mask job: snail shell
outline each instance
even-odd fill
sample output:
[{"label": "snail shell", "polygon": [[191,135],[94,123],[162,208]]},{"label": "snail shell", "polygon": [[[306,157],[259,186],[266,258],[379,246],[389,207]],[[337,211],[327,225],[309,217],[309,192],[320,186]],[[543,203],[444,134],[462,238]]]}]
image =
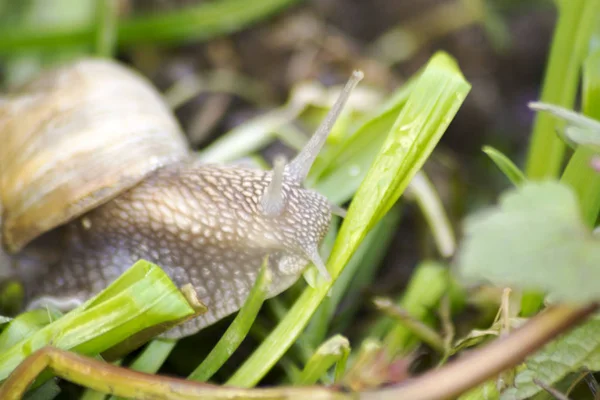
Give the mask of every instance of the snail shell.
[{"label": "snail shell", "polygon": [[188,154],[186,140],[177,123],[159,95],[144,78],[117,63],[103,60],[87,59],[42,74],[39,78],[20,88],[0,103],[0,129],[2,141],[0,148],[0,198],[4,208],[2,236],[5,248],[11,253],[17,252],[34,238],[106,202],[140,182],[150,173],[160,167],[186,158]]},{"label": "snail shell", "polygon": [[168,332],[165,336],[177,338],[189,335],[238,310],[246,299],[264,259],[268,257],[272,280],[267,295],[274,296],[294,283],[311,260],[327,279],[328,273],[318,253],[318,246],[328,229],[334,207],[321,194],[303,187],[303,181],[349,95],[362,76],[359,72],[350,80],[322,124],[301,152],[288,165],[279,158],[271,172],[244,167],[201,164],[192,157],[177,123],[155,89],[137,74],[114,62],[99,60],[83,60],[48,72],[3,100],[0,106],[0,128],[4,145],[0,149],[0,183],[3,247],[12,255],[10,261],[25,286],[28,308],[51,306],[67,311],[102,289],[136,261],[142,258],[161,266],[179,287],[190,282],[209,312]]}]

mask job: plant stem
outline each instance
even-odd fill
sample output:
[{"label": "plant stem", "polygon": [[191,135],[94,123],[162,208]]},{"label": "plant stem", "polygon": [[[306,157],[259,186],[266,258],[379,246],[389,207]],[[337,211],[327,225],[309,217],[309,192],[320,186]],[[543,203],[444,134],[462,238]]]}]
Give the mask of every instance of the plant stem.
[{"label": "plant stem", "polygon": [[413,316],[406,310],[393,303],[391,299],[385,298],[376,298],[374,301],[375,306],[382,311],[396,320],[408,329],[422,341],[440,353],[444,353],[446,348],[442,337],[433,329]]},{"label": "plant stem", "polygon": [[389,388],[361,393],[361,400],[390,400],[394,399],[433,400],[455,398],[466,391],[488,380],[501,372],[518,364],[529,355],[560,334],[582,321],[599,308],[595,305],[578,308],[563,305],[551,307],[534,317],[522,327],[511,334],[465,356],[444,367],[426,373],[417,378]]},{"label": "plant stem", "polygon": [[242,389],[212,385],[133,371],[52,347],[44,347],[33,354],[17,367],[0,389],[0,398],[4,400],[21,400],[27,388],[41,372],[48,368],[56,375],[83,386],[102,392],[130,398],[187,400],[200,399],[226,400],[235,399],[277,399],[300,400],[305,398],[328,400],[350,400],[351,396],[331,389],[316,387],[297,388],[293,387],[283,387],[267,389]]}]

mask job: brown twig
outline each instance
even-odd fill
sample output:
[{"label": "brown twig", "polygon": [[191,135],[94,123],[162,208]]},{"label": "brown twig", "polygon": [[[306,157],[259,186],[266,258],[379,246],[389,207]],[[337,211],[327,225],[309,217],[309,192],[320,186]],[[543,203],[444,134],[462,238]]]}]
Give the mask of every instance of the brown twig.
[{"label": "brown twig", "polygon": [[[120,368],[100,361],[51,347],[45,347],[31,355],[16,368],[0,389],[0,399],[20,399],[30,385],[44,369],[49,368],[58,376],[78,384],[103,392],[125,397],[184,400],[199,399],[300,399],[304,398],[346,400],[356,399],[355,395],[339,392],[332,388],[313,387],[299,388],[241,389],[197,383],[175,378],[161,377]],[[552,339],[582,321],[599,308],[594,304],[585,307],[555,306],[549,308],[512,333],[442,368],[434,370],[401,384],[382,389],[362,392],[358,397],[362,400],[386,400],[391,399],[436,400],[455,398],[466,391],[492,378],[501,372],[516,365]]]},{"label": "brown twig", "polygon": [[534,317],[526,324],[509,335],[494,342],[442,368],[425,373],[421,376],[392,387],[361,393],[361,400],[389,400],[393,399],[434,400],[452,399],[472,388],[492,378],[501,372],[518,364],[524,360],[526,356],[534,352],[555,337],[582,321],[596,310],[598,306],[595,304],[584,307],[558,306],[551,307]]},{"label": "brown twig", "polygon": [[53,347],[44,347],[34,353],[19,365],[0,388],[0,400],[20,400],[29,386],[44,369],[50,368],[54,374],[65,379],[100,392],[131,398],[144,398],[178,400],[204,399],[219,400],[245,399],[286,400],[316,399],[329,400],[353,400],[352,395],[341,393],[335,390],[321,387],[291,387],[248,389],[211,385],[182,379],[153,375],[130,370]]}]

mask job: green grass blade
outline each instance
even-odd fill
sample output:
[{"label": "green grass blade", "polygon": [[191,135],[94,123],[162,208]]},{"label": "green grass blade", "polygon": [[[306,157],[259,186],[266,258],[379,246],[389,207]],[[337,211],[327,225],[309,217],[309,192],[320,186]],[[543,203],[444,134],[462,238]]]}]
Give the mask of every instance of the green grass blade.
[{"label": "green grass blade", "polygon": [[50,323],[60,318],[62,314],[54,310],[33,310],[19,315],[10,321],[0,336],[0,352],[5,351],[12,346],[28,337]]},{"label": "green grass blade", "polygon": [[[552,44],[540,101],[569,108],[573,107],[578,86],[580,69],[587,52],[591,36],[600,11],[600,0],[571,0],[559,2],[559,16]],[[565,147],[564,142],[556,136],[555,129],[556,122],[550,115],[538,114],[535,119],[532,137],[526,165],[526,174],[529,178],[536,179],[546,177],[557,177],[562,164]]]},{"label": "green grass blade", "polygon": [[[435,262],[427,261],[417,267],[404,294],[398,303],[400,307],[410,313],[413,317],[426,324],[431,325],[434,320],[433,310],[437,307],[443,296],[448,293],[450,285],[450,275],[447,267]],[[393,319],[386,317],[374,328],[373,334],[379,337],[384,336],[384,346],[394,354],[406,354],[413,350],[418,343],[418,339],[408,327],[396,323]]]},{"label": "green grass blade", "polygon": [[[600,0],[571,0],[557,2],[559,9],[559,15],[553,38],[542,90],[540,101],[568,108],[573,107],[578,86],[580,69],[587,52],[600,9]],[[526,176],[532,179],[547,177],[557,177],[562,163],[566,145],[555,133],[556,121],[551,115],[541,113],[536,116],[526,164]],[[523,316],[529,316],[536,312],[543,304],[543,297],[540,293],[532,292],[525,292],[522,297],[521,306]],[[587,157],[582,150],[573,160],[578,164],[585,162]],[[573,176],[571,171],[569,175]]]},{"label": "green grass blade", "polygon": [[438,193],[433,184],[423,170],[415,175],[411,182],[410,187],[410,194],[419,207],[428,225],[439,252],[443,257],[447,258],[452,256],[456,249],[456,239],[449,219]]},{"label": "green grass blade", "polygon": [[214,375],[229,358],[238,347],[247,335],[266,297],[271,280],[270,272],[265,261],[262,267],[254,285],[250,293],[243,306],[234,320],[225,333],[209,354],[199,366],[189,375],[188,379],[204,382]]},{"label": "green grass blade", "polygon": [[[591,147],[581,145],[575,151],[564,171],[561,180],[572,187],[576,194],[580,205],[584,223],[591,227],[595,225],[600,209],[600,176],[598,172],[591,168],[592,159],[598,152]],[[595,49],[585,61],[583,75],[583,114],[600,121],[600,50]],[[522,301],[522,316],[528,316],[538,311],[543,302],[543,294],[525,292]]]},{"label": "green grass blade", "polygon": [[[597,155],[597,151],[585,146],[579,146],[569,162],[562,177],[562,181],[570,185],[575,191],[578,197],[585,222],[591,227],[595,225],[600,209],[600,174],[591,167],[591,161],[593,156]],[[584,65],[583,88],[583,114],[600,121],[600,50],[597,50],[589,56]],[[596,133],[600,136],[600,132]]]},{"label": "green grass blade", "polygon": [[375,115],[367,119],[336,151],[332,151],[326,160],[320,160],[309,176],[309,184],[335,204],[342,204],[351,199],[365,177],[368,170],[380,149],[388,133],[397,119],[398,115],[405,104],[415,84],[411,81],[396,90],[389,99],[378,111]]},{"label": "green grass blade", "polygon": [[[149,343],[140,355],[130,364],[128,368],[136,371],[148,373],[156,373],[162,366],[177,343],[177,340],[167,339],[155,339]],[[94,392],[95,395],[97,393],[98,399],[104,399],[105,395],[99,392]],[[114,396],[110,396],[109,400],[124,400],[126,399]],[[82,400],[92,400],[92,395],[89,394],[90,397]]]},{"label": "green grass blade", "polygon": [[303,111],[304,107],[299,107],[294,105],[280,107],[234,128],[220,137],[197,154],[198,159],[206,163],[230,162],[245,156],[249,153],[259,149],[272,141],[275,135],[273,131],[280,130],[286,124],[292,121]]},{"label": "green grass blade", "polygon": [[[369,245],[358,269],[344,294],[344,309],[336,315],[331,327],[331,332],[344,332],[347,328],[351,326],[355,316],[364,304],[364,295],[369,289],[375,278],[377,270],[384,258],[388,253],[389,246],[391,245],[402,213],[402,208],[398,206],[390,210],[373,230],[370,234],[375,233],[375,237]],[[350,263],[337,280],[342,282],[347,269],[351,267]],[[336,290],[334,285],[333,293],[334,295]],[[369,240],[368,236],[364,240]]]},{"label": "green grass blade", "polygon": [[334,284],[330,294],[321,304],[302,336],[314,348],[325,340],[333,320],[335,310],[340,302],[345,298],[344,313],[336,318],[335,332],[342,332],[344,326],[349,323],[357,308],[365,302],[361,294],[373,280],[375,273],[387,251],[397,227],[400,216],[400,210],[397,206],[391,210],[373,229],[365,238]]},{"label": "green grass blade", "polygon": [[398,325],[406,328],[421,341],[440,353],[443,354],[446,348],[442,337],[431,327],[409,313],[409,312],[393,303],[391,299],[387,298],[375,298],[374,303],[376,307],[387,315],[395,319]]},{"label": "green grass blade", "polygon": [[498,150],[490,146],[484,146],[482,150],[489,156],[496,165],[511,182],[516,186],[522,184],[526,179],[524,174],[508,157]]},{"label": "green grass blade", "polygon": [[164,363],[177,342],[176,340],[168,339],[156,339],[151,342],[148,345],[144,350],[129,366],[130,369],[137,371],[149,373],[156,373]]},{"label": "green grass blade", "polygon": [[350,344],[347,338],[340,335],[336,335],[322,344],[308,361],[300,374],[294,384],[301,385],[312,385],[324,377],[328,370],[335,364],[339,362],[344,365],[350,352]]},{"label": "green grass blade", "polygon": [[96,10],[97,14],[96,41],[96,54],[102,57],[111,57],[115,54],[117,29],[118,9],[119,4],[117,0],[97,0],[97,6]]},{"label": "green grass blade", "polygon": [[[142,43],[165,43],[198,41],[238,31],[279,11],[301,0],[221,0],[209,2],[155,15],[148,15],[131,17],[120,22],[117,31],[117,43],[121,46]],[[85,25],[58,26],[41,29],[37,27],[8,27],[0,29],[0,53],[20,52],[32,50],[47,50],[59,47],[90,45],[94,42],[95,26]]]},{"label": "green grass blade", "polygon": [[[438,53],[431,60],[417,82],[366,177],[351,204],[328,262],[328,268],[333,280],[337,278],[367,233],[393,205],[428,157],[457,111],[470,89],[469,83],[465,80],[453,59],[444,53]],[[283,355],[298,337],[335,282],[321,282],[317,288],[307,288],[292,307],[286,317],[256,351],[227,382],[232,385],[246,387],[255,385]]]},{"label": "green grass blade", "polygon": [[[56,381],[52,380],[46,382],[42,385],[33,390],[27,392],[24,397],[24,400],[51,400],[57,397],[61,393],[61,389],[58,385]],[[83,400],[91,400],[89,399],[80,399]]]},{"label": "green grass blade", "polygon": [[[186,299],[161,268],[145,261],[138,261],[103,292],[80,307],[44,327],[0,354],[0,380],[4,380],[13,369],[26,357],[35,351],[49,344],[62,349],[71,350],[88,355],[98,354],[120,343],[136,333],[156,325],[192,316],[195,312]],[[116,292],[115,287],[121,290]]]}]

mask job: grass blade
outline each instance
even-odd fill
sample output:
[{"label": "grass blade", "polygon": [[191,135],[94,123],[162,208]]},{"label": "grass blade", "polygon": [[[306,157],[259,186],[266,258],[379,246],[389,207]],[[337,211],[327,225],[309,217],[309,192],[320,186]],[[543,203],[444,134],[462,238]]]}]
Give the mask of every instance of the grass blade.
[{"label": "grass blade", "polygon": [[[328,269],[334,280],[339,276],[348,261],[368,232],[394,204],[430,154],[470,90],[470,86],[462,75],[453,59],[444,53],[438,53],[432,59],[420,77],[383,145],[381,150],[351,204],[328,262]],[[292,307],[286,317],[256,351],[229,380],[228,384],[245,387],[255,385],[283,355],[298,337],[332,286],[333,282],[321,282],[317,288],[307,288]]]},{"label": "grass blade", "polygon": [[335,319],[335,332],[341,332],[350,321],[357,308],[364,302],[361,293],[373,280],[375,273],[387,251],[397,227],[397,223],[400,219],[400,210],[397,206],[389,212],[373,229],[365,238],[332,287],[330,295],[322,302],[302,336],[309,343],[315,347],[324,341],[330,328],[336,309],[342,300],[344,300],[344,312]]},{"label": "grass blade", "polygon": [[97,7],[96,48],[96,54],[102,57],[110,57],[114,56],[116,45],[117,21],[118,17],[118,7],[119,5],[117,0],[97,0]]},{"label": "grass blade", "polygon": [[347,338],[340,335],[336,335],[322,344],[308,361],[305,367],[297,379],[294,383],[300,385],[311,385],[322,379],[327,372],[334,364],[339,363],[344,364],[347,359],[350,352],[350,344]]},{"label": "grass blade", "polygon": [[335,204],[342,204],[348,201],[356,191],[365,177],[367,172],[399,114],[406,102],[414,86],[414,82],[410,81],[395,91],[390,98],[375,115],[367,119],[336,151],[332,151],[325,160],[320,160],[309,176],[309,184]]},{"label": "grass blade", "polygon": [[[570,0],[558,2],[559,10],[559,15],[548,62],[540,101],[568,108],[573,107],[578,87],[580,69],[587,52],[588,47],[600,9],[600,0]],[[526,167],[526,175],[532,179],[547,177],[556,177],[562,164],[565,147],[564,142],[555,135],[555,122],[550,115],[538,114],[535,119],[533,132]]]},{"label": "grass blade", "polygon": [[428,225],[439,252],[443,257],[447,258],[452,256],[456,249],[456,240],[450,221],[442,203],[442,201],[433,184],[424,172],[420,171],[414,177],[409,187],[410,193],[419,207]]},{"label": "grass blade", "polygon": [[[434,321],[434,314],[430,311],[437,307],[443,296],[449,292],[451,282],[448,268],[444,265],[430,261],[421,263],[416,269],[404,294],[398,302],[399,306],[415,318],[425,324],[432,325]],[[391,354],[407,354],[416,347],[419,342],[417,338],[408,327],[396,323],[393,319],[386,317],[374,327],[372,334],[378,337],[384,337],[384,345]]]},{"label": "grass blade", "polygon": [[[572,187],[578,196],[585,222],[591,227],[595,225],[600,209],[600,174],[591,167],[591,160],[598,152],[584,146],[579,146],[572,157],[567,166],[561,179]],[[583,86],[583,114],[596,120],[600,121],[600,50],[596,50],[589,56],[584,65]],[[600,132],[596,133],[600,136]]]},{"label": "grass blade", "polygon": [[[176,340],[166,339],[155,339],[149,343],[141,354],[127,367],[132,370],[147,373],[156,373],[164,363],[175,346],[177,342]],[[98,395],[97,399],[104,399],[105,395],[99,392],[93,392]],[[112,396],[108,400],[125,400],[124,398]],[[92,395],[90,394],[88,398],[83,398],[80,400],[92,400]]]},{"label": "grass blade", "polygon": [[[167,43],[204,40],[217,36],[238,31],[300,0],[223,0],[212,2],[208,2],[154,15],[137,16],[120,21],[117,31],[117,44],[121,46],[142,43]],[[21,52],[33,50],[46,50],[61,47],[87,45],[91,46],[94,42],[95,29],[94,25],[80,25],[57,26],[41,30],[37,27],[28,26],[24,27],[15,26],[0,29],[0,53]]]},{"label": "grass blade", "polygon": [[247,335],[264,301],[267,294],[271,279],[270,272],[265,261],[262,267],[254,285],[250,293],[243,306],[234,320],[225,333],[209,354],[204,360],[190,375],[187,379],[203,382],[209,380],[235,351]]},{"label": "grass blade", "polygon": [[492,160],[496,165],[513,184],[517,186],[523,183],[526,179],[524,174],[508,157],[498,150],[490,146],[484,146],[483,150]]},{"label": "grass blade", "polygon": [[55,346],[64,349],[69,349],[85,354],[96,355],[122,342],[134,334],[150,327],[170,321],[183,319],[194,315],[195,311],[162,269],[145,261],[138,261],[105,290],[85,304],[46,326],[8,349],[0,355],[0,380],[4,380],[12,370],[33,352],[51,343]]}]

